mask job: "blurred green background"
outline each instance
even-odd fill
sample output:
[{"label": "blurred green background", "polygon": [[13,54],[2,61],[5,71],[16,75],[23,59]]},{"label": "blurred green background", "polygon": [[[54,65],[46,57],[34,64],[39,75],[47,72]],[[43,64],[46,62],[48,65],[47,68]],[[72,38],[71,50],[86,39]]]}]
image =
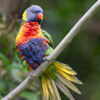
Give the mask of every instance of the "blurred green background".
[{"label": "blurred green background", "polygon": [[[23,10],[33,4],[40,5],[44,10],[44,19],[42,23],[42,28],[49,32],[52,36],[54,41],[55,46],[59,43],[68,32],[73,26],[80,18],[96,1],[97,0],[15,0],[0,0],[0,99],[6,95],[13,89],[26,77],[25,74],[26,72],[23,71],[23,68],[16,54],[16,50],[14,48],[15,38],[21,24],[21,17]],[[82,95],[79,95],[71,91],[74,96],[77,100],[100,100],[100,9],[98,9],[98,10],[92,18],[88,20],[88,21],[82,28],[79,33],[73,40],[69,45],[57,59],[72,66],[74,70],[78,71],[78,78],[82,81],[83,81],[84,85],[80,86],[78,84],[78,88],[82,91]],[[41,96],[40,95],[41,93],[38,85],[34,83],[33,86],[23,92],[16,100],[41,100]],[[68,100],[66,96],[60,92],[61,96],[62,96],[62,100]],[[38,88],[33,88],[36,87]]]}]

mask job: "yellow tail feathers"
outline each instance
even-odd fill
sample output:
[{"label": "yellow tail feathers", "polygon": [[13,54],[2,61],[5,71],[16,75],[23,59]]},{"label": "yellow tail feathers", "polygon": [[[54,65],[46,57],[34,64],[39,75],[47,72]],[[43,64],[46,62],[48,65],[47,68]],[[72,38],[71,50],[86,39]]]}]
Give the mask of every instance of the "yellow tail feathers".
[{"label": "yellow tail feathers", "polygon": [[[52,71],[52,69],[51,71],[49,67],[42,75],[41,80],[41,81],[43,93],[43,100],[50,100],[48,99],[53,100],[61,100],[57,87],[71,100],[75,100],[74,98],[69,91],[68,88],[79,94],[81,94],[81,92],[79,90],[72,82],[79,84],[83,84],[82,83],[78,78],[77,79],[75,75],[77,75],[77,74],[72,68],[67,65],[56,61],[56,63],[55,61],[52,65],[54,69],[53,72]],[[55,75],[56,77],[56,79],[54,78],[52,73],[56,74]]]}]

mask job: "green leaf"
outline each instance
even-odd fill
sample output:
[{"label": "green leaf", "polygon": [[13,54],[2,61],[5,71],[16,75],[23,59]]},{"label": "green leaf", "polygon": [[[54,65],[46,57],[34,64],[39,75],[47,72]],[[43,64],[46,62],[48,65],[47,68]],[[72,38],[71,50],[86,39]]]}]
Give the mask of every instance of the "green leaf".
[{"label": "green leaf", "polygon": [[0,100],[3,98],[0,94]]},{"label": "green leaf", "polygon": [[28,100],[28,99],[31,100],[36,100],[36,94],[35,96],[34,92],[30,92],[26,91],[24,92],[20,95],[20,96]]},{"label": "green leaf", "polygon": [[5,78],[1,80],[0,81],[0,92],[4,94],[6,94],[8,91],[7,87],[8,89],[8,82]]},{"label": "green leaf", "polygon": [[8,65],[10,61],[9,62],[8,58],[1,53],[0,54],[0,58],[6,66],[7,65]]}]

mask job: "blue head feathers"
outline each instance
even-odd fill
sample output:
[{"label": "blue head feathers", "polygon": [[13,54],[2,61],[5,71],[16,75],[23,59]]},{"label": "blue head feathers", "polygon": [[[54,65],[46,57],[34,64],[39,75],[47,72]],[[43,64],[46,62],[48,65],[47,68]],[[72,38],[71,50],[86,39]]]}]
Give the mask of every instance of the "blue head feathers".
[{"label": "blue head feathers", "polygon": [[23,20],[26,21],[30,21],[41,22],[41,21],[43,18],[43,10],[40,6],[34,5],[31,6],[24,11],[23,16]]},{"label": "blue head feathers", "polygon": [[37,5],[33,5],[25,10],[28,12],[34,12],[32,13],[37,12],[42,12],[43,14],[43,11],[41,7]]}]

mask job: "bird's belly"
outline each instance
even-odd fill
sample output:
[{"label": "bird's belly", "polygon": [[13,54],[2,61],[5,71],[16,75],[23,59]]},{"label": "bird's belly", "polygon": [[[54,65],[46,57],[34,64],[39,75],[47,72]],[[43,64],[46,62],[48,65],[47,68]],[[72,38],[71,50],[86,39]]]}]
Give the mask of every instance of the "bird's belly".
[{"label": "bird's belly", "polygon": [[31,39],[26,43],[22,45],[18,46],[17,45],[18,52],[19,50],[19,55],[24,62],[25,60],[28,64],[29,65],[34,69],[38,67],[41,63],[43,63],[45,56],[44,52],[45,54],[45,52],[48,48],[46,44],[45,45],[45,40],[41,38],[37,38],[35,39]]}]

